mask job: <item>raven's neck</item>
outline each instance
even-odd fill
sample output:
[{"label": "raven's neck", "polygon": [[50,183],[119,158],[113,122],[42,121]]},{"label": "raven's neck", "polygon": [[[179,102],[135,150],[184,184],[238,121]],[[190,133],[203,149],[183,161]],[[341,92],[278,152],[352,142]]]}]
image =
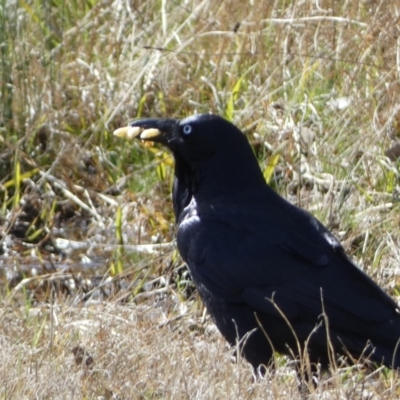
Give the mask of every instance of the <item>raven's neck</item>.
[{"label": "raven's neck", "polygon": [[176,174],[175,172],[174,185],[172,191],[172,200],[174,207],[175,219],[178,224],[178,222],[180,217],[182,213],[186,206],[188,206],[193,196],[193,191],[190,177],[186,174]]},{"label": "raven's neck", "polygon": [[193,173],[188,165],[179,157],[175,157],[175,176],[174,178],[172,195],[173,199],[173,204],[176,221],[178,223],[180,216],[184,209],[190,202],[193,196],[193,193],[197,190],[193,186],[195,183],[192,177]]},{"label": "raven's neck", "polygon": [[259,186],[266,186],[265,180],[255,157],[250,146],[241,149],[240,153],[235,156],[223,159],[216,157],[212,157],[205,162],[195,165],[190,165],[183,159],[179,156],[175,155],[175,177],[173,189],[173,203],[177,223],[181,214],[186,206],[188,206],[193,197],[196,199],[197,205],[204,201],[213,201],[232,197],[252,187]]}]

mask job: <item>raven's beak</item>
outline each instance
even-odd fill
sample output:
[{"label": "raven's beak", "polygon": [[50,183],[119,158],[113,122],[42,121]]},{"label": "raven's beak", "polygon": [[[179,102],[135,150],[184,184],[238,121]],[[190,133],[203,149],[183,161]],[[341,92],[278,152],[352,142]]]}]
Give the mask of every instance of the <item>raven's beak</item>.
[{"label": "raven's beak", "polygon": [[143,119],[132,122],[129,126],[117,129],[113,132],[114,136],[125,138],[129,140],[132,140],[137,137],[143,140],[155,141],[158,142],[165,143],[169,136],[172,132],[175,125],[178,121],[171,119]]}]

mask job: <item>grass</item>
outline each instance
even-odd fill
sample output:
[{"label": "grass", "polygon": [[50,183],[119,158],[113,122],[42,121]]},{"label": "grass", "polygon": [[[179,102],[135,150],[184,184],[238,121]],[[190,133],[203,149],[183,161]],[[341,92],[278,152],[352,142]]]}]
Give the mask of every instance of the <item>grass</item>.
[{"label": "grass", "polygon": [[[247,134],[270,185],[289,200],[311,211],[338,236],[348,252],[393,297],[399,296],[399,161],[385,156],[400,138],[398,7],[395,2],[285,1],[243,3],[235,0],[221,2],[135,1],[42,2],[31,0],[12,3],[0,0],[0,250],[2,315],[0,324],[2,397],[7,398],[149,398],[298,398],[296,381],[287,359],[279,357],[277,373],[255,382],[245,361],[232,362],[231,352],[206,316],[188,275],[171,243],[175,235],[170,194],[173,167],[170,156],[162,148],[147,148],[138,142],[129,146],[112,136],[113,130],[140,116],[181,118],[194,113],[215,112],[233,121]],[[311,391],[311,398],[399,398],[396,376],[385,370],[373,374],[339,364],[338,370]],[[71,350],[82,347],[81,364]],[[94,361],[87,367],[85,350]],[[167,243],[160,251],[156,244]]]}]

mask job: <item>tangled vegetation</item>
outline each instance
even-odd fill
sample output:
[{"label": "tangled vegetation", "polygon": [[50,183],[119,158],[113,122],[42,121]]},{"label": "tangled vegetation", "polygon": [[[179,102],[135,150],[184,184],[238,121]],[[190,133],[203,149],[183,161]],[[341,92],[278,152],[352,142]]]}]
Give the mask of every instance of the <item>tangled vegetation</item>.
[{"label": "tangled vegetation", "polygon": [[[2,310],[0,320],[2,398],[182,398],[217,399],[298,398],[296,379],[285,358],[277,357],[277,371],[256,382],[247,363],[235,360],[206,314],[174,246],[174,224],[170,195],[173,168],[171,156],[161,148],[145,146],[138,141],[130,146],[112,136],[113,130],[138,117],[182,117],[195,113],[215,112],[234,122],[248,135],[269,184],[283,196],[313,213],[334,232],[357,263],[395,298],[400,295],[399,173],[400,138],[400,8],[396,2],[283,0],[264,2],[167,0],[155,1],[87,0],[83,2],[0,0],[0,268]],[[397,399],[400,395],[397,375],[384,369],[374,373],[343,364],[309,391],[311,398],[362,398]]]}]

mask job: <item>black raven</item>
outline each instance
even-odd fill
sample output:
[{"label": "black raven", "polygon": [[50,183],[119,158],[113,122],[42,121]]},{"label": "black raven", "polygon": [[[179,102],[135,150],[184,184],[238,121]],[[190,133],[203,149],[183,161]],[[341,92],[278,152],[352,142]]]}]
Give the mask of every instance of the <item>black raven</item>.
[{"label": "black raven", "polygon": [[118,129],[114,135],[158,142],[171,149],[175,162],[175,176],[173,188],[173,204],[178,227],[177,243],[180,254],[188,266],[201,298],[220,331],[231,345],[241,343],[242,354],[256,368],[270,363],[274,351],[286,354],[297,359],[301,358],[306,350],[311,362],[327,368],[336,354],[346,355],[353,362],[366,358],[374,362],[396,369],[400,367],[400,352],[398,348],[400,336],[400,316],[398,306],[379,286],[350,260],[337,240],[319,221],[305,211],[289,203],[267,185],[248,141],[239,129],[229,122],[216,115],[195,115],[182,120],[168,119],[144,119],[133,122],[129,127]]}]

